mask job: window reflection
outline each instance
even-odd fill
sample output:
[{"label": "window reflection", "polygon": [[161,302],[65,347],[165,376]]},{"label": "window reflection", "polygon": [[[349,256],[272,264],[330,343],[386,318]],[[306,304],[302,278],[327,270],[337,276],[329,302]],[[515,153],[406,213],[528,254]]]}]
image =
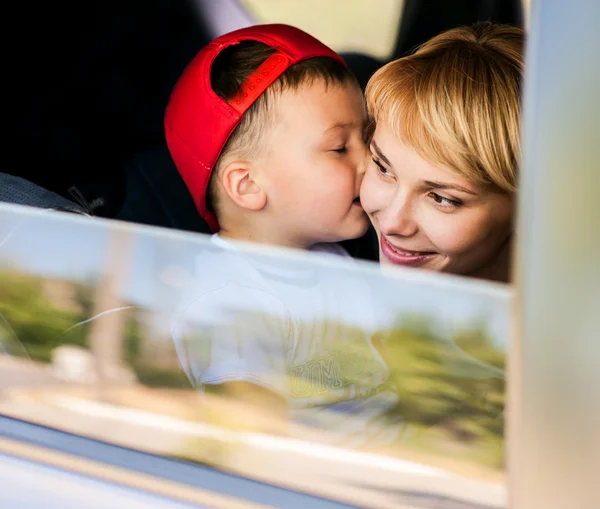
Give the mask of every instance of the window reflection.
[{"label": "window reflection", "polygon": [[377,265],[341,260],[332,256],[219,245],[207,238],[14,208],[3,208],[0,214],[0,346],[1,413],[121,445],[227,469],[279,485],[370,505],[397,507],[401,503],[430,508],[433,496],[469,507],[501,507],[505,504],[503,439],[504,373],[510,291],[504,286],[404,270],[382,275]]}]

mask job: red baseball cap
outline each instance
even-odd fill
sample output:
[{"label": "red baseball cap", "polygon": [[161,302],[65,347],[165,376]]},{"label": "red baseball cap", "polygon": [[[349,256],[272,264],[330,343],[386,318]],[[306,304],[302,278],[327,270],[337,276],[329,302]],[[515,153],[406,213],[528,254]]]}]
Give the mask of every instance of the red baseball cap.
[{"label": "red baseball cap", "polygon": [[[173,89],[164,119],[166,142],[173,160],[189,191],[201,216],[214,233],[219,229],[216,217],[207,209],[206,196],[211,174],[225,144],[242,119],[244,114],[262,93],[289,67],[301,61],[316,57],[330,57],[346,65],[342,57],[330,48],[300,29],[282,24],[268,24],[248,27],[220,36],[202,49],[186,68]],[[228,101],[216,94],[211,85],[211,68],[215,59],[223,49],[247,40],[258,41],[277,49],[241,86],[235,97]]]}]

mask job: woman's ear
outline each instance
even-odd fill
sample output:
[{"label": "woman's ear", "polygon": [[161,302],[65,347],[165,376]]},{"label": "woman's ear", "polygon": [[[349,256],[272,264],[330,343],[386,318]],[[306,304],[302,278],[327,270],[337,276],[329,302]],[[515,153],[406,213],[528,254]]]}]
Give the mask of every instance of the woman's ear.
[{"label": "woman's ear", "polygon": [[253,174],[253,167],[251,163],[247,161],[232,161],[223,168],[219,179],[224,191],[233,202],[240,207],[248,210],[257,211],[261,210],[266,206],[267,200],[266,194],[256,181]]}]

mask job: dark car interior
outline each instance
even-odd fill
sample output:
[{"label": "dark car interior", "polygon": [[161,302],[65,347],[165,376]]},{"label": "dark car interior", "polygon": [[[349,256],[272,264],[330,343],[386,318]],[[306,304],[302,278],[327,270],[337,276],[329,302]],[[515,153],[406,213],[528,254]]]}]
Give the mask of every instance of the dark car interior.
[{"label": "dark car interior", "polygon": [[[18,34],[28,43],[9,59],[7,78],[12,99],[9,109],[11,139],[7,145],[9,165],[2,172],[23,178],[74,202],[97,216],[202,233],[208,232],[170,158],[163,137],[163,114],[172,88],[183,68],[199,49],[215,36],[211,20],[198,5],[186,0],[107,0],[76,4],[61,1],[36,4],[34,10],[29,2],[15,4]],[[523,12],[520,0],[406,0],[391,60],[400,57],[442,30],[484,19],[523,26]],[[365,54],[350,53],[343,55],[363,86],[376,69],[385,63]],[[354,257],[376,259],[376,246],[371,233],[347,246]]]}]

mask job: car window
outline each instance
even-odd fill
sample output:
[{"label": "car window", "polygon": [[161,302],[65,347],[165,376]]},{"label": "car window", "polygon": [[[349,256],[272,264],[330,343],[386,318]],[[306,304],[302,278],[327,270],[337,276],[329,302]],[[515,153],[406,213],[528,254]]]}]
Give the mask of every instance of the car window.
[{"label": "car window", "polygon": [[394,47],[404,0],[375,0],[368,2],[361,0],[350,0],[342,2],[335,0],[307,0],[300,2],[284,2],[277,0],[240,0],[255,15],[259,22],[265,23],[282,22],[297,26],[312,34],[339,52],[357,52],[384,59],[390,55]]},{"label": "car window", "polygon": [[210,237],[2,204],[0,211],[0,368],[0,415],[197,466],[199,477],[207,475],[207,466],[316,498],[302,507],[324,500],[369,507],[470,508],[506,507],[504,440],[504,372],[512,292],[509,286],[402,269],[382,273],[378,265],[324,253],[303,254],[279,249],[222,244]]}]

